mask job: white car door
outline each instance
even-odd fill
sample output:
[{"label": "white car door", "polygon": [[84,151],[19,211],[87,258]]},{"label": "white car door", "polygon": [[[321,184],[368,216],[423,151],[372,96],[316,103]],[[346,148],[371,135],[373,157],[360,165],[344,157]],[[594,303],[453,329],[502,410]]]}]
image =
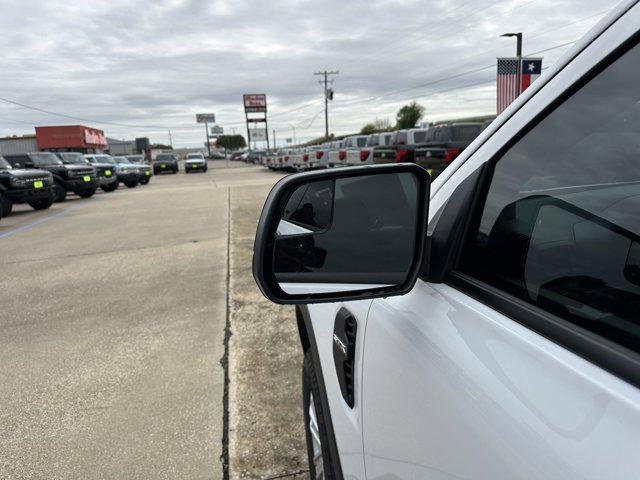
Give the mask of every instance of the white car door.
[{"label": "white car door", "polygon": [[[457,208],[468,221],[459,230],[460,255],[450,260],[453,271],[440,282],[421,279],[408,295],[372,301],[365,333],[362,388],[363,441],[366,473],[368,479],[637,479],[640,471],[640,295],[640,89],[639,7],[630,4],[616,13],[622,17],[583,42],[566,68],[558,67],[498,119],[433,185],[429,231],[437,232]],[[472,184],[477,196],[461,195]]]}]

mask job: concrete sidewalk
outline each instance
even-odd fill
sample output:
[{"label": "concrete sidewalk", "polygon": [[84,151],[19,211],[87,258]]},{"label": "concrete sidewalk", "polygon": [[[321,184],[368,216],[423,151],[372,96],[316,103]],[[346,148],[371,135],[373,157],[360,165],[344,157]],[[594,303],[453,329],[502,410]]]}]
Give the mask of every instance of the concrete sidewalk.
[{"label": "concrete sidewalk", "polygon": [[231,189],[230,290],[229,391],[229,478],[233,480],[243,478],[307,478],[307,463],[301,400],[301,375],[302,353],[299,343],[294,308],[277,306],[266,300],[258,290],[251,273],[252,250],[257,220],[270,187],[239,187]]}]

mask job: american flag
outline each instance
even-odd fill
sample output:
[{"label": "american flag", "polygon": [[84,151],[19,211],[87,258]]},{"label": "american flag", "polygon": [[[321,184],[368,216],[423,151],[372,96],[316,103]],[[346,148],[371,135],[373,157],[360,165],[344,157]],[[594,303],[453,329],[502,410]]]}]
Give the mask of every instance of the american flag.
[{"label": "american flag", "polygon": [[516,99],[519,94],[518,65],[518,58],[498,58],[497,65],[497,115],[503,111]]}]

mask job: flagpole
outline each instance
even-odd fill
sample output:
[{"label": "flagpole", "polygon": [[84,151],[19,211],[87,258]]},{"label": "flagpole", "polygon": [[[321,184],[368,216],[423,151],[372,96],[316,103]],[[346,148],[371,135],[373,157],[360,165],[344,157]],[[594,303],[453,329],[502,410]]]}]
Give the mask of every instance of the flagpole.
[{"label": "flagpole", "polygon": [[517,33],[506,33],[501,35],[501,37],[516,37],[517,43],[516,47],[517,51],[517,73],[518,77],[516,97],[518,97],[522,92],[522,51],[523,35],[521,31]]}]

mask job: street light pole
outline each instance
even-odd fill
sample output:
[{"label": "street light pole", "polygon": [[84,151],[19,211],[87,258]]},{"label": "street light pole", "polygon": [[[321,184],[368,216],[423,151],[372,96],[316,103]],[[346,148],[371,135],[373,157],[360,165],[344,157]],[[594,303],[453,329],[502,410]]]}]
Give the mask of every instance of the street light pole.
[{"label": "street light pole", "polygon": [[523,36],[522,32],[511,33],[506,33],[501,35],[501,37],[516,37],[516,53],[518,61],[517,71],[518,79],[518,86],[517,97],[522,93],[522,52]]}]

